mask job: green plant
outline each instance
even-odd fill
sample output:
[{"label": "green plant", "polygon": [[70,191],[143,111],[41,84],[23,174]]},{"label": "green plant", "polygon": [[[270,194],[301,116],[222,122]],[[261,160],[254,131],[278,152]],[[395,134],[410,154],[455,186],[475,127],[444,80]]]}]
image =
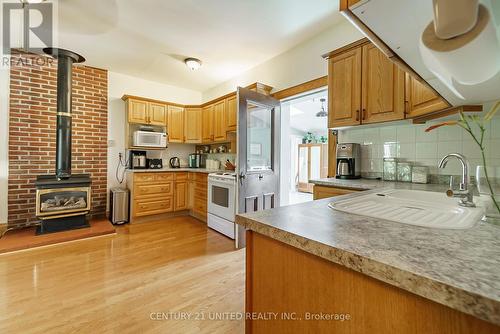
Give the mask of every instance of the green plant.
[{"label": "green plant", "polygon": [[475,115],[465,115],[462,111],[460,114],[460,119],[457,121],[451,121],[443,122],[429,127],[424,131],[428,132],[443,126],[453,126],[457,125],[464,129],[472,138],[479,147],[481,152],[482,162],[485,167],[485,178],[490,192],[490,196],[494,205],[500,214],[500,205],[496,200],[493,188],[486,166],[487,166],[484,141],[486,129],[485,124],[490,121],[500,108],[500,101],[497,101],[491,110],[482,117]]}]

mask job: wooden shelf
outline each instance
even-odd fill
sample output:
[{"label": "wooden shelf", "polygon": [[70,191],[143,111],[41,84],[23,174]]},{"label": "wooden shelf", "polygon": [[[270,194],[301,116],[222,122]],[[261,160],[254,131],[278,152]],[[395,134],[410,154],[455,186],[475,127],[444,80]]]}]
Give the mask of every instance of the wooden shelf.
[{"label": "wooden shelf", "polygon": [[413,118],[412,119],[413,124],[423,124],[428,121],[440,118],[457,114],[461,112],[483,112],[483,105],[464,105],[460,106],[451,107],[438,111],[430,113],[420,116]]}]

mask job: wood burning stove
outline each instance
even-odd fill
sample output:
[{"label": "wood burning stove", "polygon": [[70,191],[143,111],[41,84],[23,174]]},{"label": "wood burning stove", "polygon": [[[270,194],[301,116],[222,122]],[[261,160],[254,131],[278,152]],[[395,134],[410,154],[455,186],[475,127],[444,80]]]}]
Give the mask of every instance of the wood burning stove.
[{"label": "wood burning stove", "polygon": [[71,51],[53,48],[45,48],[44,52],[58,59],[57,86],[57,122],[56,145],[56,175],[38,175],[36,182],[36,216],[42,221],[37,230],[37,234],[41,234],[78,228],[89,227],[87,216],[91,209],[91,180],[89,174],[82,174],[72,175],[71,171],[72,123],[72,64],[86,61],[83,57]]}]

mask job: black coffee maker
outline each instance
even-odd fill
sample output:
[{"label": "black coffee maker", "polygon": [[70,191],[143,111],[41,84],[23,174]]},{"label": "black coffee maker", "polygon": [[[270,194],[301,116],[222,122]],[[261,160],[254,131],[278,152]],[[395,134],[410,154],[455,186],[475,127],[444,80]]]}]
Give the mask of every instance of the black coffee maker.
[{"label": "black coffee maker", "polygon": [[354,143],[346,143],[342,144],[337,144],[336,155],[336,178],[343,179],[356,179],[361,177],[360,174],[361,161],[360,156],[360,144]]}]

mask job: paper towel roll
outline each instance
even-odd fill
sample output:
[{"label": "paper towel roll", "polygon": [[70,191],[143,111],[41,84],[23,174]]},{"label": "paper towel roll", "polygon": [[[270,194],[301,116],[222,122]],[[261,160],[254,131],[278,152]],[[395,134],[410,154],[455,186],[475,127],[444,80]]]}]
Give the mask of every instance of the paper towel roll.
[{"label": "paper towel roll", "polygon": [[429,68],[433,72],[441,79],[448,81],[447,84],[451,83],[453,79],[462,84],[473,85],[486,81],[496,75],[500,70],[500,47],[495,26],[486,7],[480,4],[478,21],[475,27],[468,33],[455,38],[446,40],[440,39],[435,35],[433,21],[425,29],[420,42],[420,49],[422,57],[425,63]]}]

